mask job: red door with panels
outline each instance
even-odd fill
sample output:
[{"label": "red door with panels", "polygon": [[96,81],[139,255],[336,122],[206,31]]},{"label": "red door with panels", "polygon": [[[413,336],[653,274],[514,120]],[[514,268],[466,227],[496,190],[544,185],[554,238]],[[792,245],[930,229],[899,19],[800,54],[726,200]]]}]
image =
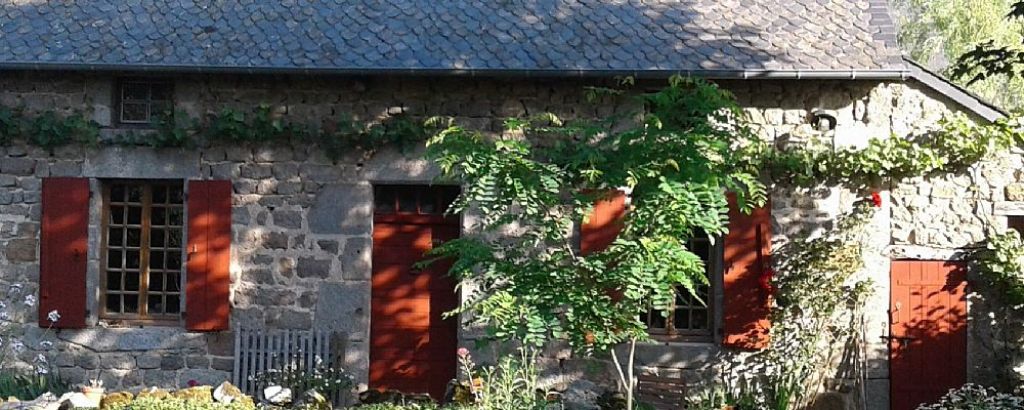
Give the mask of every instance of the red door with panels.
[{"label": "red door with panels", "polygon": [[966,295],[966,266],[963,262],[905,260],[891,262],[890,333],[888,337],[890,353],[891,410],[912,410],[921,404],[935,402],[950,389],[963,385],[966,381],[967,314]]},{"label": "red door with panels", "polygon": [[375,201],[373,239],[369,382],[372,389],[394,389],[407,393],[427,393],[436,399],[442,399],[448,382],[456,376],[457,324],[457,318],[444,318],[443,314],[458,307],[459,301],[456,291],[456,281],[447,275],[451,262],[437,262],[419,270],[413,265],[425,258],[423,254],[442,242],[459,237],[460,226],[458,217],[447,217],[442,214],[458,193],[458,188],[447,186],[382,185],[374,188]]}]

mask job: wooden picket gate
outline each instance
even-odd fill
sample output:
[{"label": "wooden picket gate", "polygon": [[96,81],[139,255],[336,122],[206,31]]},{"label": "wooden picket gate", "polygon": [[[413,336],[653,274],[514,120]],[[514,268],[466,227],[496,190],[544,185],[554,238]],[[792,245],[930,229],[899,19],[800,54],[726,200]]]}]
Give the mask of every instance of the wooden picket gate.
[{"label": "wooden picket gate", "polygon": [[[234,384],[243,392],[257,398],[262,398],[262,389],[266,387],[249,378],[272,369],[281,370],[290,365],[295,366],[302,373],[311,373],[318,367],[330,367],[339,368],[344,364],[345,334],[340,332],[280,329],[282,330],[240,329],[235,331],[235,357],[233,373]],[[330,398],[336,404],[344,404],[347,391],[339,391]],[[303,391],[292,391],[293,395],[298,396]]]}]

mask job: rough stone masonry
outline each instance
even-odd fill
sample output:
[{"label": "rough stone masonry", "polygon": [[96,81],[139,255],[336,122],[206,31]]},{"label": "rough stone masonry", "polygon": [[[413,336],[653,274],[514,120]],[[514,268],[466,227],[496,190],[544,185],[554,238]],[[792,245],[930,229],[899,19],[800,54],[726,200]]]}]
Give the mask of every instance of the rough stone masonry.
[{"label": "rough stone masonry", "polygon": [[[168,179],[211,178],[233,181],[231,327],[327,329],[345,332],[348,339],[345,363],[361,384],[367,380],[373,183],[430,183],[438,173],[418,152],[384,151],[368,159],[354,153],[335,164],[312,146],[215,146],[188,150],[106,146],[61,148],[52,153],[17,144],[0,151],[0,288],[21,282],[34,290],[37,285],[41,178],[52,176],[90,177],[94,194],[103,180],[113,178]],[[251,77],[193,75],[174,77],[174,105],[196,118],[228,107],[245,111],[266,103],[297,121],[320,123],[348,114],[369,122],[396,113],[451,116],[467,127],[496,132],[503,118],[549,112],[564,118],[598,117],[625,110],[633,104],[587,103],[583,80],[412,78],[374,77]],[[982,239],[987,226],[1006,226],[1006,216],[1024,214],[1021,155],[1015,154],[980,165],[971,175],[915,180],[894,186],[873,226],[879,248],[869,251],[863,275],[873,279],[877,290],[868,304],[866,344],[869,362],[866,389],[870,409],[888,403],[887,347],[881,339],[887,328],[888,260],[899,255],[949,258]],[[908,136],[928,129],[957,105],[912,83],[884,83],[868,81],[750,81],[721,82],[722,86],[734,92],[764,138],[781,144],[828,137],[838,145],[864,145],[869,137]],[[233,333],[197,334],[172,326],[112,327],[96,316],[99,284],[100,195],[93,195],[90,219],[88,330],[59,330],[53,362],[73,383],[99,377],[108,387],[181,386],[192,380],[211,384],[231,377],[233,363]],[[102,126],[107,137],[121,132],[112,121],[114,77],[101,74],[27,72],[0,77],[0,105],[36,111],[83,112]],[[775,241],[824,227],[864,193],[825,187],[809,190],[780,189],[772,194]],[[718,372],[715,343],[650,343],[639,347],[638,362],[646,372],[681,373],[690,380]],[[552,360],[547,379],[566,389],[584,374],[576,367]],[[969,343],[973,380],[992,378],[984,343]],[[825,109],[838,120],[834,131],[816,129],[812,112]],[[42,332],[30,321],[24,328],[26,341],[38,340]],[[985,337],[986,324],[972,319],[971,336]],[[464,329],[462,340],[472,339],[475,333]],[[716,291],[715,303],[721,306],[721,291]]]}]

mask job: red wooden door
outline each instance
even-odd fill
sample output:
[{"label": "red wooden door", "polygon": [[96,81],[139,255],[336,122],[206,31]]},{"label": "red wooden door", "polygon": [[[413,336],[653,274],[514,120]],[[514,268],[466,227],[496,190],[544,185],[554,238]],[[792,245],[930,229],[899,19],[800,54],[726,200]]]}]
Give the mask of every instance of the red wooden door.
[{"label": "red wooden door", "polygon": [[958,387],[966,382],[966,326],[967,322],[966,291],[966,269],[964,263],[947,261],[893,261],[891,269],[890,342],[891,410],[915,410],[920,404],[934,402],[952,388]]},{"label": "red wooden door", "polygon": [[439,243],[458,237],[460,230],[458,219],[441,215],[457,192],[449,187],[380,186],[375,189],[375,209],[373,239],[369,383],[371,388],[394,389],[407,393],[427,393],[436,399],[442,399],[448,382],[456,376],[457,318],[444,319],[443,314],[456,308],[459,302],[455,288],[456,282],[447,275],[450,263],[440,261],[420,270],[412,266],[423,258],[424,253]]}]

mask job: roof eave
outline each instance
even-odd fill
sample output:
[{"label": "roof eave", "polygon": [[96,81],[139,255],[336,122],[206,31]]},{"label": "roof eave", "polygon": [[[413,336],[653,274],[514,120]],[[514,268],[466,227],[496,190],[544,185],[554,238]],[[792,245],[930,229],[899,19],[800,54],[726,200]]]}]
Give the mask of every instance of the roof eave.
[{"label": "roof eave", "polygon": [[507,77],[541,77],[559,78],[572,77],[591,78],[628,76],[649,79],[666,78],[676,75],[714,79],[802,79],[873,80],[906,80],[912,73],[905,69],[883,69],[795,70],[749,69],[741,70],[707,69],[690,70],[648,69],[510,69],[447,68],[441,69],[398,67],[356,68],[334,67],[274,67],[252,66],[209,66],[134,64],[53,63],[45,62],[9,62],[0,62],[0,70],[137,72],[188,73],[333,75],[395,75],[440,76]]},{"label": "roof eave", "polygon": [[952,82],[948,79],[927,69],[923,66],[909,58],[904,57],[913,79],[918,81],[930,88],[943,95],[989,122],[993,122],[1009,116],[1009,113],[970,91]]}]

